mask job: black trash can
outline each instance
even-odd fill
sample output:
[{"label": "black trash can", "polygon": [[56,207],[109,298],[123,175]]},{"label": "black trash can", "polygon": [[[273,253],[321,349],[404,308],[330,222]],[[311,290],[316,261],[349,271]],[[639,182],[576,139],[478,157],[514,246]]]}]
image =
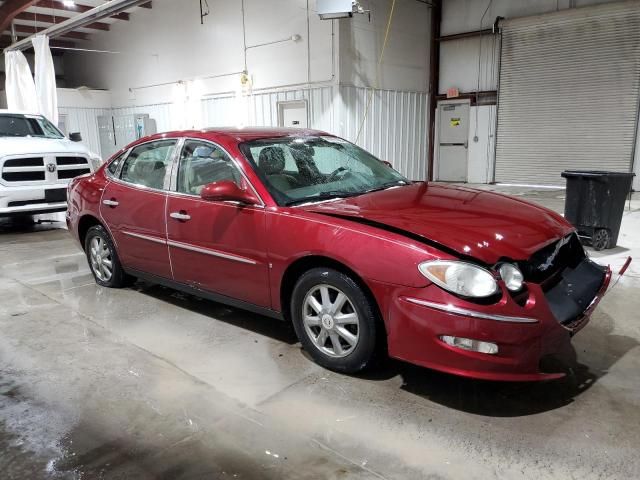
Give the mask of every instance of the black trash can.
[{"label": "black trash can", "polygon": [[582,240],[589,239],[594,249],[599,250],[616,246],[626,199],[630,191],[634,174],[628,173],[601,171],[586,171],[568,170],[561,174],[566,180],[565,218],[576,227]]}]

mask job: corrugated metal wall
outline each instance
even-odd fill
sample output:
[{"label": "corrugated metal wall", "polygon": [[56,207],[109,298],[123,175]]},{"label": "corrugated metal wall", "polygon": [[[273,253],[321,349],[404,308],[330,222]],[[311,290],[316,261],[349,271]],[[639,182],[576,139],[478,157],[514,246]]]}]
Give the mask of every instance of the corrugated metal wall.
[{"label": "corrugated metal wall", "polygon": [[[423,92],[407,92],[384,90],[376,90],[373,95],[358,144],[378,157],[391,162],[396,169],[412,180],[423,180],[427,178],[428,138],[428,94]],[[340,100],[337,104],[336,116],[339,120],[335,126],[334,133],[351,141],[355,141],[369,100],[370,90],[358,87],[340,86]]]},{"label": "corrugated metal wall", "polygon": [[172,105],[169,103],[163,103],[159,104],[142,105],[138,106],[113,108],[110,113],[115,116],[118,115],[149,114],[151,118],[156,121],[158,132],[170,131],[174,128],[171,121],[171,109]]},{"label": "corrugated metal wall", "polygon": [[[227,126],[241,123],[250,126],[278,126],[278,102],[296,100],[307,100],[310,127],[338,135],[352,141],[356,139],[370,93],[369,89],[344,86],[321,86],[315,88],[261,92],[255,93],[240,101],[233,95],[205,98],[202,102],[202,126]],[[396,169],[411,179],[420,180],[427,178],[428,126],[427,94],[423,92],[407,92],[380,90],[374,93],[358,144],[380,158],[391,162]],[[172,123],[172,103],[114,108],[110,110],[69,108],[61,109],[60,113],[69,115],[69,131],[81,131],[93,150],[99,152],[97,117],[105,114],[122,115],[146,113],[156,121],[159,132],[175,129]]]},{"label": "corrugated metal wall", "polygon": [[109,114],[111,109],[90,108],[59,107],[59,115],[66,115],[68,132],[80,132],[83,139],[82,143],[93,153],[100,154],[100,145],[97,120],[98,116]]}]

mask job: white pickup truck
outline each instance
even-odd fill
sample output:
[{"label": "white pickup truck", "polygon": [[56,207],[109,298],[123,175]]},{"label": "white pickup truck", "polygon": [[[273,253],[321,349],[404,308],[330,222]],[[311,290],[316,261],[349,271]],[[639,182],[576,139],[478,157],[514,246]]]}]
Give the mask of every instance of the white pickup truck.
[{"label": "white pickup truck", "polygon": [[102,163],[100,157],[89,152],[87,148],[75,142],[80,141],[79,134],[70,134],[73,141],[67,138],[50,122],[43,116],[0,110],[0,217],[38,214],[62,211],[67,209],[66,186],[72,178],[95,171]]}]

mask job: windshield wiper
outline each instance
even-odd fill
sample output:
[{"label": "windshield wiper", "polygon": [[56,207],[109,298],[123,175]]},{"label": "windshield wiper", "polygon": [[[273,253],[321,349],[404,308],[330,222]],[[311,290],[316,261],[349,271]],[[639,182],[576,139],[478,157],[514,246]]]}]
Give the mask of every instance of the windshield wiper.
[{"label": "windshield wiper", "polygon": [[315,195],[294,200],[287,202],[286,205],[289,206],[308,202],[319,201],[336,198],[345,198],[359,195],[364,192],[349,192],[336,190],[334,191],[322,191]]},{"label": "windshield wiper", "polygon": [[403,180],[396,180],[394,181],[385,183],[376,187],[361,192],[362,194],[374,192],[383,190],[396,186],[405,186],[411,184]]}]

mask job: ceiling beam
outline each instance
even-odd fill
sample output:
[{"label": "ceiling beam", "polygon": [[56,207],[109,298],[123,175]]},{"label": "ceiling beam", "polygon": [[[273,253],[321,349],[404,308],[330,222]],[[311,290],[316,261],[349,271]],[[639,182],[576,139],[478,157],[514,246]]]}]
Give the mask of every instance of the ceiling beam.
[{"label": "ceiling beam", "polygon": [[[25,33],[31,35],[46,30],[46,27],[38,27],[16,24],[15,27],[15,31],[19,33]],[[65,33],[61,35],[62,37],[83,40],[88,40],[88,34],[83,32],[71,31]]]},{"label": "ceiling beam", "polygon": [[[65,5],[62,1],[54,0],[41,0],[37,2],[37,6],[43,8],[49,8],[79,13],[83,13],[88,11],[95,7],[76,3],[73,5]],[[130,18],[129,14],[125,12],[121,12],[111,16],[111,18],[128,21]]]},{"label": "ceiling beam", "polygon": [[[76,44],[74,42],[62,40],[54,39],[50,39],[49,43],[51,47],[75,48]],[[5,48],[11,44],[11,36],[7,34],[0,34],[0,45],[3,45],[0,48]],[[23,34],[18,36],[24,36]]]},{"label": "ceiling beam", "polygon": [[[68,17],[56,16],[41,14],[40,13],[36,14],[31,12],[23,12],[16,15],[15,20],[31,21],[36,23],[43,22],[41,23],[55,24],[60,23],[63,21],[67,20]],[[110,26],[108,23],[98,22],[94,22],[83,27],[83,28],[106,31],[109,31]]]},{"label": "ceiling beam", "polygon": [[7,0],[0,5],[0,32],[1,32],[7,29],[16,15],[24,11],[39,1],[37,0]]},{"label": "ceiling beam", "polygon": [[[75,30],[89,24],[112,16],[143,4],[148,3],[148,0],[111,0],[96,7],[67,19],[62,22],[43,29],[41,33],[52,38],[62,37],[81,38],[87,35]],[[31,36],[14,43],[4,50],[20,50],[31,47]],[[50,2],[55,0],[46,0]]]},{"label": "ceiling beam", "polygon": [[147,3],[139,5],[140,8],[152,9],[152,2],[150,1]]}]

